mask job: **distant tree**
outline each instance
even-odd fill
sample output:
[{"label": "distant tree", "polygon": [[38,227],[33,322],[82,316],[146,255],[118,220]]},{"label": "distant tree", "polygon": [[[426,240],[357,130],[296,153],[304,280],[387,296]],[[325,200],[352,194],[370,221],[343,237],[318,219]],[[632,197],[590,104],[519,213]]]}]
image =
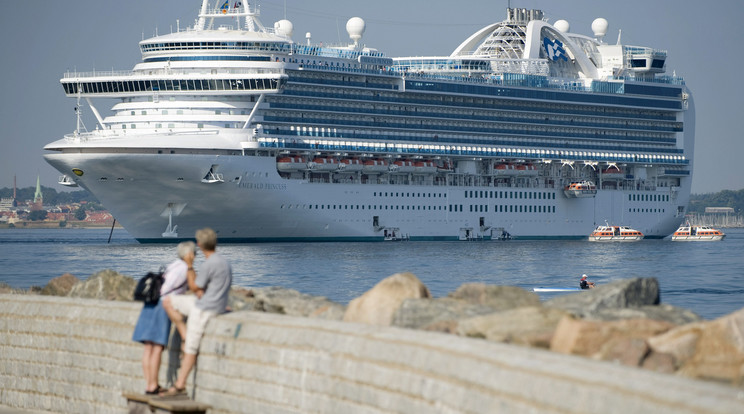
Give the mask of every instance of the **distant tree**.
[{"label": "distant tree", "polygon": [[84,220],[87,216],[85,209],[83,207],[79,207],[75,212],[74,215],[76,219],[80,221]]},{"label": "distant tree", "polygon": [[46,219],[48,215],[47,211],[45,210],[36,210],[31,212],[28,216],[29,220],[34,221],[42,221]]},{"label": "distant tree", "polygon": [[717,193],[701,194],[692,194],[688,210],[692,213],[704,213],[706,207],[732,207],[738,215],[744,211],[744,189],[739,191],[724,190]]},{"label": "distant tree", "polygon": [[67,221],[65,220],[63,220],[59,222],[59,227],[62,228],[66,227],[67,225]]}]

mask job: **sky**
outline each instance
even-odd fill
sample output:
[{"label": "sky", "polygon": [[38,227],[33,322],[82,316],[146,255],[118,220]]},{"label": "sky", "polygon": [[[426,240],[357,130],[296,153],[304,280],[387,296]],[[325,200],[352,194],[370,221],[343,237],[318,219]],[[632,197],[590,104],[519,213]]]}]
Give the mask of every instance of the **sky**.
[{"label": "sky", "polygon": [[[202,0],[82,0],[66,1],[44,0],[29,2],[3,0],[0,15],[0,52],[3,89],[0,100],[0,188],[12,187],[14,174],[19,188],[35,186],[38,175],[43,185],[62,191],[66,188],[57,184],[59,173],[43,160],[43,147],[75,129],[75,99],[65,97],[59,80],[66,71],[129,70],[142,59],[137,45],[140,40],[193,24]],[[609,20],[609,29],[605,42],[615,43],[620,29],[623,43],[667,50],[667,71],[683,77],[691,90],[696,108],[696,137],[692,191],[697,194],[744,189],[744,174],[740,168],[744,151],[740,120],[744,117],[744,78],[739,74],[744,66],[744,54],[740,51],[744,36],[739,29],[744,3],[739,0],[683,1],[675,0],[627,0],[623,1],[591,0],[510,0],[512,7],[542,9],[550,23],[563,18],[570,23],[572,32],[591,35],[591,22],[599,16]],[[362,42],[392,57],[447,55],[475,31],[491,23],[504,20],[508,0],[378,0],[365,2],[349,0],[261,0],[259,4],[264,25],[272,28],[275,21],[286,18],[294,23],[294,42],[305,42],[305,33],[311,32],[313,41],[335,44],[348,42],[345,26],[347,19],[361,16],[367,23]],[[93,130],[96,120],[85,106],[85,126]],[[106,116],[111,105],[102,101],[93,104]]]}]

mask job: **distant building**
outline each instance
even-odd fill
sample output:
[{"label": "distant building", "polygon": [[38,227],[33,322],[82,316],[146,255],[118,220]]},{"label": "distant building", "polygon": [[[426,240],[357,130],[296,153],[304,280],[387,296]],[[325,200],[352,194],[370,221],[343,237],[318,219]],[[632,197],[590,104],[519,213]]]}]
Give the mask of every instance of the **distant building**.
[{"label": "distant building", "polygon": [[708,214],[734,214],[735,210],[733,208],[729,207],[706,207],[705,209],[705,213]]},{"label": "distant building", "polygon": [[40,176],[37,175],[37,179],[36,190],[34,196],[34,200],[30,207],[32,211],[39,210],[43,209],[43,197],[40,186]]},{"label": "distant building", "polygon": [[13,209],[15,207],[17,207],[16,203],[14,198],[4,198],[0,199],[0,210],[5,211],[9,211]]}]

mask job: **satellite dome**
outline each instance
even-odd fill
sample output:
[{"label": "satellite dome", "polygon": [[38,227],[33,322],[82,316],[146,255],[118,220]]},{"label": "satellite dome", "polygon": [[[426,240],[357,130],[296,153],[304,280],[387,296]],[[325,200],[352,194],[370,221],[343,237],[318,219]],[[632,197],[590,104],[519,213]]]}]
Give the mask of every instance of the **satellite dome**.
[{"label": "satellite dome", "polygon": [[293,34],[293,25],[291,21],[284,19],[279,21],[274,24],[275,33],[281,36],[291,38]]},{"label": "satellite dome", "polygon": [[570,30],[570,25],[568,21],[564,20],[559,20],[555,22],[554,27],[559,31],[563,33],[568,33]]},{"label": "satellite dome", "polygon": [[366,24],[362,18],[356,17],[352,17],[347,21],[346,28],[350,38],[356,43],[361,39],[366,27]]},{"label": "satellite dome", "polygon": [[597,18],[592,22],[591,27],[594,33],[595,37],[601,38],[605,36],[607,32],[609,25],[608,21],[603,18]]}]

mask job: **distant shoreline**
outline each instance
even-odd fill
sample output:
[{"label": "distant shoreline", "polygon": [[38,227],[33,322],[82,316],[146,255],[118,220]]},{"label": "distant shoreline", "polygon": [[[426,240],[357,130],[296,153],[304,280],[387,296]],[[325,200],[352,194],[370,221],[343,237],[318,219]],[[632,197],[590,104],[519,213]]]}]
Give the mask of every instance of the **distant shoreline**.
[{"label": "distant shoreline", "polygon": [[[40,222],[25,221],[13,223],[14,228],[8,223],[0,223],[0,229],[7,229],[11,230],[16,229],[58,229],[62,230],[67,229],[91,229],[106,228],[110,229],[112,227],[112,223],[101,223],[79,222],[70,222],[68,221],[66,225],[62,227],[59,221],[48,221]],[[120,224],[116,223],[114,227],[116,229],[124,229]]]}]

